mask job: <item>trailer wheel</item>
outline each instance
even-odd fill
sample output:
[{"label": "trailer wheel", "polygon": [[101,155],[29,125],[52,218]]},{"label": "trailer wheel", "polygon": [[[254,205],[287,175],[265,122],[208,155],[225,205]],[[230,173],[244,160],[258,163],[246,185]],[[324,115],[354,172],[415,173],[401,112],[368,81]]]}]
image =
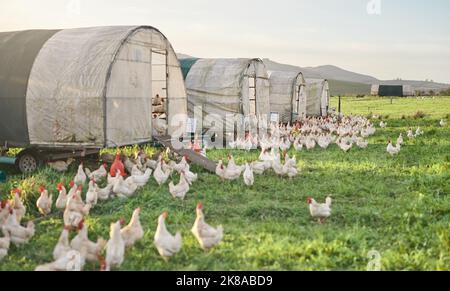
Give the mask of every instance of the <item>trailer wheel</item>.
[{"label": "trailer wheel", "polygon": [[35,151],[29,150],[25,150],[20,153],[19,154],[16,160],[16,165],[20,172],[24,174],[29,174],[35,172],[42,163],[42,161],[40,157]]}]

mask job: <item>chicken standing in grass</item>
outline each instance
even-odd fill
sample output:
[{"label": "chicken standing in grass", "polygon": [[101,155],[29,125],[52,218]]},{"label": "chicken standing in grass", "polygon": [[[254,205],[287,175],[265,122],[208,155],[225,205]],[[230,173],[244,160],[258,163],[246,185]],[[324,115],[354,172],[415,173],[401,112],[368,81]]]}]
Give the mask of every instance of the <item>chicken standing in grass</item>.
[{"label": "chicken standing in grass", "polygon": [[246,163],[245,168],[245,170],[243,174],[244,182],[247,186],[252,186],[254,183],[254,176],[253,171],[249,165],[250,164]]},{"label": "chicken standing in grass", "polygon": [[191,231],[198,241],[201,247],[206,251],[210,249],[216,245],[222,240],[223,236],[223,227],[219,226],[215,228],[206,223],[203,212],[203,203],[198,203],[196,210],[197,217]]},{"label": "chicken standing in grass", "polygon": [[318,219],[318,222],[322,224],[323,223],[324,223],[327,218],[331,216],[331,211],[332,213],[331,207],[332,201],[331,197],[326,197],[326,202],[322,204],[318,203],[312,198],[308,198],[308,202],[311,216],[315,219]]},{"label": "chicken standing in grass", "polygon": [[174,237],[167,229],[166,226],[165,221],[168,216],[168,212],[165,212],[159,216],[157,229],[154,238],[154,243],[159,253],[163,258],[166,261],[180,251],[182,244],[182,240],[181,233],[178,231]]},{"label": "chicken standing in grass", "polygon": [[69,196],[66,208],[63,215],[64,224],[69,225],[76,228],[86,215],[88,215],[92,206],[91,204],[86,204],[82,201],[81,196],[82,187],[79,186],[76,193],[70,196]]},{"label": "chicken standing in grass", "polygon": [[145,172],[140,175],[132,175],[133,182],[139,187],[143,187],[147,184],[150,179],[152,174],[152,170],[150,169],[146,169]]},{"label": "chicken standing in grass", "polygon": [[441,127],[445,127],[447,124],[447,122],[443,119],[441,119],[439,124],[440,124]]},{"label": "chicken standing in grass", "polygon": [[84,185],[87,179],[87,176],[85,172],[84,171],[83,167],[83,163],[80,163],[79,167],[78,168],[77,173],[73,180],[76,185]]},{"label": "chicken standing in grass", "polygon": [[9,202],[5,200],[0,202],[0,230],[8,218],[10,214],[10,212],[11,206]]},{"label": "chicken standing in grass", "polygon": [[10,235],[7,231],[2,228],[4,227],[0,227],[1,232],[2,230],[3,236],[4,237],[0,238],[0,261],[6,256],[8,255],[11,239],[10,240]]},{"label": "chicken standing in grass", "polygon": [[182,171],[180,175],[180,179],[178,184],[176,185],[175,186],[172,180],[169,184],[169,191],[173,198],[181,198],[183,201],[190,188],[189,184],[186,179],[184,171]]},{"label": "chicken standing in grass", "polygon": [[128,225],[121,229],[120,233],[121,233],[124,242],[126,247],[132,247],[135,243],[143,238],[144,234],[144,232],[140,222],[140,218],[141,208],[138,208],[133,211],[132,217]]},{"label": "chicken standing in grass", "polygon": [[411,127],[407,132],[407,136],[409,140],[410,138],[410,140],[415,138],[416,137],[414,133],[413,132],[413,131]]},{"label": "chicken standing in grass", "polygon": [[89,168],[85,168],[85,172],[89,179],[93,180],[97,183],[99,182],[106,177],[108,173],[106,169],[107,168],[107,164],[105,163],[103,163],[98,169],[92,172],[91,172]]},{"label": "chicken standing in grass", "polygon": [[398,155],[400,152],[401,148],[400,144],[398,144],[394,147],[391,140],[390,139],[387,147],[387,152],[392,156]]},{"label": "chicken standing in grass", "polygon": [[94,179],[92,177],[89,183],[88,190],[86,194],[86,204],[90,204],[93,206],[95,206],[97,204],[98,200],[98,188],[96,183]]},{"label": "chicken standing in grass", "polygon": [[71,227],[67,225],[63,227],[63,231],[62,231],[57,244],[55,247],[53,252],[53,256],[54,260],[57,260],[64,256],[70,251],[72,250],[69,240],[70,229]]},{"label": "chicken standing in grass", "polygon": [[66,206],[68,199],[67,191],[63,184],[61,183],[60,183],[57,185],[57,189],[59,192],[55,205],[57,209],[62,210],[64,210]]},{"label": "chicken standing in grass", "polygon": [[125,243],[122,237],[121,232],[121,228],[124,224],[124,222],[121,218],[118,222],[111,224],[110,231],[110,238],[106,246],[106,256],[105,260],[106,266],[105,270],[108,271],[112,268],[120,268],[124,260],[125,248]]},{"label": "chicken standing in grass", "polygon": [[399,144],[401,146],[404,144],[403,133],[400,133],[400,134],[397,140],[397,144]]},{"label": "chicken standing in grass", "polygon": [[162,159],[158,164],[153,174],[154,177],[159,186],[160,186],[165,183],[168,179],[170,174],[170,170],[169,169],[163,170],[165,163]]},{"label": "chicken standing in grass", "polygon": [[119,170],[116,174],[117,178],[113,187],[113,191],[117,197],[122,198],[128,198],[134,195],[138,187],[138,185],[134,183],[131,183],[130,180],[126,181],[123,178],[120,174]]},{"label": "chicken standing in grass", "polygon": [[81,251],[71,250],[66,254],[53,262],[37,266],[34,271],[44,271],[48,272],[52,271],[56,272],[67,271],[82,271],[85,265],[86,261],[86,255],[87,251],[84,246]]},{"label": "chicken standing in grass", "polygon": [[104,201],[108,200],[109,199],[111,194],[112,194],[112,190],[114,186],[114,184],[108,184],[103,188],[101,188],[97,187],[97,196],[99,200]]},{"label": "chicken standing in grass", "polygon": [[94,242],[88,239],[88,229],[83,220],[78,224],[78,233],[72,240],[70,245],[72,249],[81,252],[82,248],[86,248],[86,255],[85,257],[88,262],[98,262],[98,257],[106,245],[106,241],[102,238],[98,238],[97,242]]},{"label": "chicken standing in grass", "polygon": [[194,173],[191,171],[190,170],[190,165],[188,164],[186,164],[185,171],[184,169],[186,179],[190,186],[193,182],[197,181],[198,177],[198,174]]},{"label": "chicken standing in grass", "polygon": [[29,221],[26,227],[21,226],[16,217],[15,210],[10,208],[10,214],[8,218],[3,226],[3,231],[8,232],[12,243],[17,246],[19,246],[28,243],[30,239],[34,236],[35,232],[35,226],[33,222]]},{"label": "chicken standing in grass", "polygon": [[419,126],[416,131],[415,136],[418,137],[424,135],[424,132]]},{"label": "chicken standing in grass", "polygon": [[36,205],[39,211],[42,215],[46,216],[51,213],[52,206],[53,200],[53,195],[49,195],[48,190],[43,186],[41,186],[39,190],[40,190],[40,196],[37,201]]}]

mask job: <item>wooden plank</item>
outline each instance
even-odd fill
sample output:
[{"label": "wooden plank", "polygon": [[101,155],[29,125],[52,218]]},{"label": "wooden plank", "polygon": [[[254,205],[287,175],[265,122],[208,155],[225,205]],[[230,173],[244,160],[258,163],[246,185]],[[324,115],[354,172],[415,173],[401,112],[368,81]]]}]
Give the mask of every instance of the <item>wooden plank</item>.
[{"label": "wooden plank", "polygon": [[172,145],[172,140],[170,136],[155,136],[154,138],[165,147],[178,154],[181,156],[186,156],[189,160],[190,162],[207,170],[213,173],[215,173],[216,168],[217,164],[215,162],[208,159],[199,154],[192,150],[188,149],[184,149],[178,150],[173,148]]}]

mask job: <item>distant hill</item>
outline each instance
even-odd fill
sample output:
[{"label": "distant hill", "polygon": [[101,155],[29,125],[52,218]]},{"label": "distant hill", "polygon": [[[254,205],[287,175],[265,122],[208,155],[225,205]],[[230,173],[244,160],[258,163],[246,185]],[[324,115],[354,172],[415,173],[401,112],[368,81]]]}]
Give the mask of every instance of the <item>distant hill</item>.
[{"label": "distant hill", "polygon": [[331,79],[350,82],[357,83],[371,84],[375,84],[380,81],[373,77],[348,71],[335,66],[329,65],[324,65],[326,66],[312,67],[303,68],[309,71],[316,73],[321,76],[325,79]]},{"label": "distant hill", "polygon": [[[366,95],[370,94],[371,85],[375,84],[396,85],[410,85],[415,90],[425,91],[427,92],[431,90],[437,92],[450,89],[450,84],[437,83],[425,81],[399,80],[380,80],[374,77],[349,71],[332,65],[326,65],[315,67],[302,67],[280,63],[267,59],[263,59],[269,71],[301,71],[306,78],[321,79],[327,79],[330,83],[331,95]],[[178,53],[178,58],[191,58],[193,57],[185,54]]]},{"label": "distant hill", "polygon": [[177,53],[177,57],[180,59],[192,58],[194,57],[185,54],[179,53]]}]

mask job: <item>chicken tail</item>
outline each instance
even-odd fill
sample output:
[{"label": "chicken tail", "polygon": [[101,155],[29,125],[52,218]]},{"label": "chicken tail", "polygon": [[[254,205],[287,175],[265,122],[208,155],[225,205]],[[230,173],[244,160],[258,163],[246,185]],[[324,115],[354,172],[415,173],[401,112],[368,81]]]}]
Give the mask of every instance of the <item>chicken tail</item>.
[{"label": "chicken tail", "polygon": [[331,197],[327,197],[326,200],[326,205],[329,207],[331,207],[332,203],[332,198]]}]

